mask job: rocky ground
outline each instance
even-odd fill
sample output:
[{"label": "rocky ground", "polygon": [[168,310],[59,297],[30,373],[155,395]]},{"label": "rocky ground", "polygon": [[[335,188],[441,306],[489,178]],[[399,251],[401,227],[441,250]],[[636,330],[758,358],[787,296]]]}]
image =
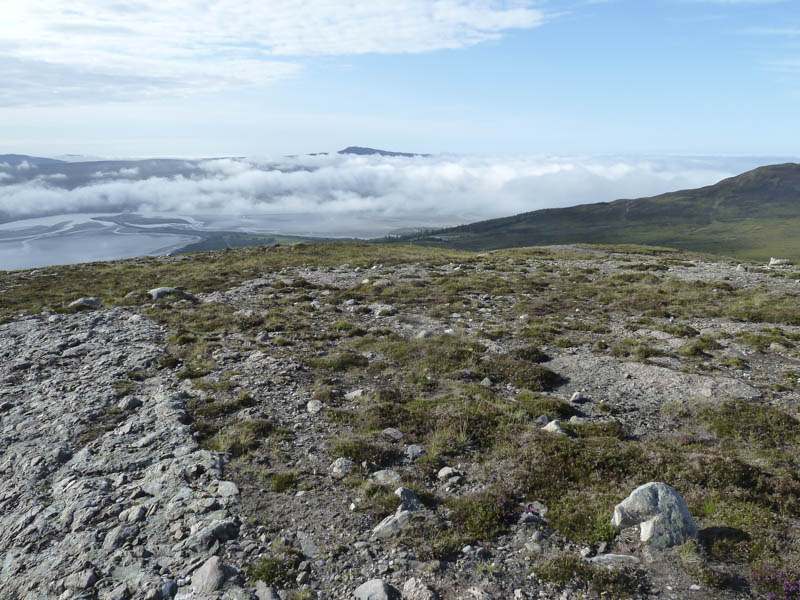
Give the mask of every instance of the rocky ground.
[{"label": "rocky ground", "polygon": [[[101,296],[101,305],[49,306],[34,313],[5,310],[0,332],[0,595],[4,598],[259,598],[485,599],[494,598],[765,598],[777,580],[797,584],[798,500],[798,397],[800,317],[795,317],[800,276],[790,264],[769,268],[668,252],[566,247],[396,261],[360,256],[341,264],[266,265],[230,286],[153,290],[178,282],[176,278],[100,295],[87,283],[83,297]],[[641,542],[638,527],[611,527],[614,506],[647,481],[665,481],[683,495],[700,532],[665,549]],[[24,288],[38,273],[26,272],[4,282],[5,294]]]}]

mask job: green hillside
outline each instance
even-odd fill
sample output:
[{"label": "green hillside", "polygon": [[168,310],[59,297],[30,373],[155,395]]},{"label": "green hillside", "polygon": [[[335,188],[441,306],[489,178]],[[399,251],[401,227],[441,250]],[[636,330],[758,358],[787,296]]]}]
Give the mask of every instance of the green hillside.
[{"label": "green hillside", "polygon": [[722,254],[757,260],[778,256],[800,260],[800,164],[789,163],[762,167],[699,189],[678,191],[647,198],[629,199],[557,209],[547,209],[455,227],[405,239],[419,244],[471,250],[483,250],[512,247],[575,243],[630,243],[674,247],[690,250]]}]

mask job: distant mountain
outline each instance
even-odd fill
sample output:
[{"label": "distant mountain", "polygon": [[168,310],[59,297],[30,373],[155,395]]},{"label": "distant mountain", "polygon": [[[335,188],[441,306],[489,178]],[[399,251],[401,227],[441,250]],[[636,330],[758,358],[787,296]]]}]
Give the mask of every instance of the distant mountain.
[{"label": "distant mountain", "polygon": [[0,163],[5,163],[13,166],[17,166],[24,163],[31,165],[56,164],[63,163],[63,161],[49,158],[37,157],[25,155],[13,154],[6,154],[4,155],[0,155]]},{"label": "distant mountain", "polygon": [[54,156],[53,158],[63,162],[67,162],[71,163],[78,162],[93,162],[107,160],[106,158],[96,156],[73,154],[66,154],[62,155]]},{"label": "distant mountain", "polygon": [[546,209],[406,237],[402,240],[425,245],[475,250],[541,245],[581,243],[608,244],[630,243],[673,247],[760,260],[779,255],[800,261],[800,164],[788,163],[762,167],[699,189],[679,191],[646,198],[628,199],[556,209]]},{"label": "distant mountain", "polygon": [[431,156],[428,154],[423,154],[399,152],[383,150],[365,147],[351,146],[339,151],[338,154],[370,155],[391,156],[398,157],[411,157],[422,156],[422,157]]}]

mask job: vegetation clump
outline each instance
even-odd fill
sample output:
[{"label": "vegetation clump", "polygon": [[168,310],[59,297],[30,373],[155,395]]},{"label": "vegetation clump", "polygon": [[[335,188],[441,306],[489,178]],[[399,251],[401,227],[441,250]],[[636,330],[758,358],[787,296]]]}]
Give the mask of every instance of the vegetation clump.
[{"label": "vegetation clump", "polygon": [[328,447],[328,453],[333,458],[346,458],[358,464],[365,462],[381,465],[391,463],[398,455],[398,450],[387,443],[377,440],[373,435],[345,434],[332,440]]},{"label": "vegetation clump", "polygon": [[510,525],[516,521],[521,513],[521,509],[513,494],[503,490],[489,490],[448,500],[446,504],[450,511],[450,515],[456,525],[461,531],[472,539],[479,540],[490,540],[507,531]]},{"label": "vegetation clump", "polygon": [[273,429],[272,425],[269,421],[261,419],[239,421],[220,430],[206,438],[204,442],[207,448],[220,452],[229,453],[234,457],[241,457],[258,447],[262,441]]},{"label": "vegetation clump", "polygon": [[712,432],[721,437],[747,441],[761,447],[770,448],[800,444],[800,421],[785,412],[767,405],[740,400],[725,401],[721,406],[709,406],[702,409],[700,415]]},{"label": "vegetation clump", "polygon": [[296,489],[298,481],[298,477],[296,471],[292,471],[273,475],[271,479],[272,490],[275,492],[280,493]]},{"label": "vegetation clump", "polygon": [[496,355],[488,360],[483,369],[488,377],[493,381],[498,381],[512,384],[516,387],[533,391],[542,391],[551,390],[561,383],[562,379],[559,375],[547,368],[530,361],[506,355]]},{"label": "vegetation clump", "polygon": [[573,555],[564,554],[554,558],[537,563],[533,569],[534,574],[542,580],[562,588],[575,584],[579,589],[590,590],[604,598],[621,599],[639,597],[647,592],[649,587],[643,574],[640,570],[622,569],[609,569],[603,566],[590,564]]},{"label": "vegetation clump", "polygon": [[263,557],[259,559],[257,563],[251,566],[248,570],[248,574],[251,580],[258,581],[262,581],[268,585],[279,585],[293,581],[296,576],[297,558],[293,556],[284,556],[280,557]]}]

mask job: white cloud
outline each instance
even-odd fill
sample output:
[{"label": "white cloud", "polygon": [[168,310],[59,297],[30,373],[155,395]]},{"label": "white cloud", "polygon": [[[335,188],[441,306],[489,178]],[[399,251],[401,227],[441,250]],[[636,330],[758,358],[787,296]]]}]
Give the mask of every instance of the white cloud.
[{"label": "white cloud", "polygon": [[123,178],[130,178],[139,176],[140,170],[137,166],[132,168],[122,168],[118,170],[106,171],[97,171],[90,176],[94,179],[112,179],[120,177]]},{"label": "white cloud", "polygon": [[110,94],[110,99],[173,91],[217,90],[233,86],[260,84],[296,75],[303,67],[296,57],[374,53],[413,53],[462,48],[499,37],[507,30],[539,26],[549,17],[530,0],[370,0],[235,0],[140,0],[136,2],[110,2],[106,0],[27,0],[0,4],[0,75],[5,83],[0,90],[0,104],[50,103],[86,99],[89,94]]},{"label": "white cloud", "polygon": [[368,156],[335,155],[259,160],[220,159],[203,162],[193,176],[108,179],[69,190],[38,179],[0,187],[0,211],[6,218],[19,219],[46,214],[132,210],[142,212],[200,215],[257,215],[287,213],[358,215],[360,219],[394,217],[424,225],[429,222],[456,224],[539,209],[649,195],[710,184],[763,163],[757,159],[537,157],[506,158],[442,156],[408,158]]}]

